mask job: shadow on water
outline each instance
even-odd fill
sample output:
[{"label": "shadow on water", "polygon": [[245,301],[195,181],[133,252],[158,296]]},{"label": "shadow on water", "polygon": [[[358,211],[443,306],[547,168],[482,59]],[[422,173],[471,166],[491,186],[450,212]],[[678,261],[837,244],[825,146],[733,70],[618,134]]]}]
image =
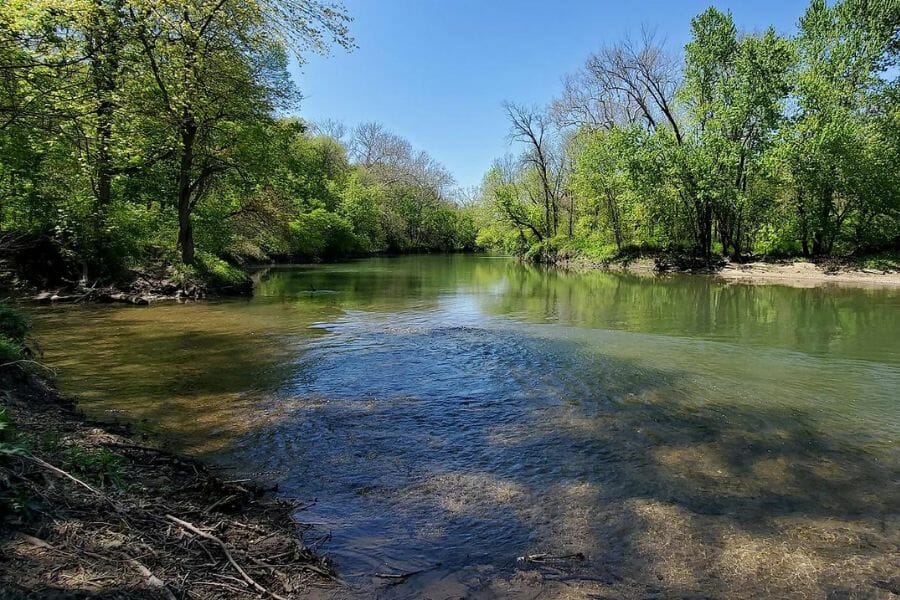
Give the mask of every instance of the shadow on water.
[{"label": "shadow on water", "polygon": [[[349,587],[324,596],[577,598],[720,597],[888,597],[899,590],[900,513],[897,392],[900,388],[900,296],[889,291],[726,285],[700,277],[652,279],[605,273],[571,275],[487,259],[433,257],[270,270],[260,276],[254,300],[134,309],[86,308],[74,320],[69,308],[39,312],[35,319],[50,360],[90,410],[140,418],[170,434],[185,449],[277,484],[285,495],[318,502],[297,516],[312,525],[305,540],[334,557]],[[543,562],[516,561],[519,556],[549,554]]]},{"label": "shadow on water", "polygon": [[[227,445],[244,430],[264,424],[265,416],[254,410],[255,404],[278,389],[292,375],[291,361],[299,347],[285,340],[291,330],[273,329],[265,319],[212,304],[161,306],[152,309],[93,307],[84,310],[70,307],[35,314],[36,336],[45,360],[57,370],[64,390],[77,395],[82,406],[94,417],[128,421],[164,434],[166,442],[179,449],[194,452],[212,452]],[[301,338],[309,337],[305,327],[293,332]]]},{"label": "shadow on water", "polygon": [[[595,355],[587,361],[584,348],[569,340],[526,339],[514,331],[460,327],[368,327],[361,318],[332,325],[333,335],[307,355],[309,376],[293,380],[294,407],[271,428],[243,440],[239,454],[262,453],[284,489],[321,500],[301,517],[331,536],[329,547],[364,596],[380,581],[365,573],[425,571],[403,584],[384,588],[384,597],[515,596],[548,588],[564,573],[568,584],[625,596],[701,594],[744,596],[775,592],[802,596],[841,591],[868,595],[891,583],[900,500],[896,454],[867,451],[882,442],[853,431],[851,443],[838,432],[827,431],[812,410],[764,400],[753,406],[732,404],[727,392],[720,403],[693,401],[693,374]],[[541,566],[517,564],[516,557],[538,553],[560,556],[583,553],[586,559]]]}]

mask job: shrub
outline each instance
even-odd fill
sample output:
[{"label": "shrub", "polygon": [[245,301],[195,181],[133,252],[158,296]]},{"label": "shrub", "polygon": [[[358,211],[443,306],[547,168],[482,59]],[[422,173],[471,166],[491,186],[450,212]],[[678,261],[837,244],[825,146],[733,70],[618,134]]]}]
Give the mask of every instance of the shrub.
[{"label": "shrub", "polygon": [[201,275],[212,287],[219,288],[241,288],[251,284],[250,280],[245,271],[209,253],[201,252],[197,254],[197,269]]},{"label": "shrub", "polygon": [[245,271],[212,254],[200,251],[196,255],[195,265],[180,264],[175,267],[174,282],[185,288],[193,286],[208,287],[214,290],[233,289],[237,288],[249,290],[252,286],[252,282]]},{"label": "shrub", "polygon": [[317,258],[328,258],[342,256],[353,253],[357,248],[358,240],[354,234],[351,223],[343,216],[318,208],[301,216],[290,224],[292,244],[296,253],[301,256]]},{"label": "shrub", "polygon": [[21,344],[4,335],[0,335],[0,364],[12,362],[21,359],[23,355],[23,348]]},{"label": "shrub", "polygon": [[98,449],[86,449],[76,446],[68,449],[66,459],[67,467],[84,478],[94,481],[103,487],[113,486],[119,488],[124,487],[124,473],[123,469],[125,462],[124,457],[104,448]]},{"label": "shrub", "polygon": [[7,363],[21,359],[24,354],[24,340],[29,327],[28,322],[23,315],[5,304],[0,304],[0,363]]},{"label": "shrub", "polygon": [[4,304],[0,304],[0,334],[8,339],[21,345],[29,328],[28,320],[19,312]]}]

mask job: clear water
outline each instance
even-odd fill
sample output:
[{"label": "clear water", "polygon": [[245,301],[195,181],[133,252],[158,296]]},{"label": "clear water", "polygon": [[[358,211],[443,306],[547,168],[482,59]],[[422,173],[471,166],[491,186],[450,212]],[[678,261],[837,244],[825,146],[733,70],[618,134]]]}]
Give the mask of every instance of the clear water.
[{"label": "clear water", "polygon": [[[90,414],[142,423],[181,450],[279,486],[281,495],[315,503],[296,516],[311,525],[304,538],[334,559],[347,587],[321,596],[434,597],[753,597],[758,595],[888,597],[900,588],[900,329],[900,290],[734,284],[696,276],[655,277],[608,273],[567,274],[484,256],[434,256],[363,260],[340,264],[275,268],[261,273],[253,299],[146,307],[72,306],[35,309],[35,335],[65,390],[79,396]],[[541,563],[516,560],[537,552],[551,555]],[[377,575],[418,572],[405,580]]]}]

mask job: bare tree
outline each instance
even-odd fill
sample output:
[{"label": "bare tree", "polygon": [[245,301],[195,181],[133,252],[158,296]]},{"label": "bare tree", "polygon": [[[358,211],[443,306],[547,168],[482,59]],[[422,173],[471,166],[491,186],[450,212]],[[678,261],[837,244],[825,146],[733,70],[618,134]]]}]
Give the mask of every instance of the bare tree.
[{"label": "bare tree", "polygon": [[347,127],[343,122],[333,119],[327,118],[310,124],[310,130],[314,133],[332,138],[344,144],[347,133]]},{"label": "bare tree", "polygon": [[565,76],[563,80],[563,91],[560,97],[554,100],[551,105],[551,115],[559,128],[593,129],[605,129],[626,123],[635,123],[640,117],[640,111],[636,104],[619,94],[613,94],[601,85],[591,73],[585,70],[580,70],[575,73]]},{"label": "bare tree", "polygon": [[528,107],[506,102],[505,107],[511,126],[510,136],[514,140],[524,144],[526,148],[522,156],[522,163],[537,174],[540,184],[541,201],[543,206],[546,235],[551,236],[557,234],[559,219],[559,200],[565,189],[566,160],[562,145],[556,136],[550,114],[533,107]]},{"label": "bare tree", "polygon": [[365,168],[368,174],[386,184],[404,183],[410,186],[433,190],[437,197],[442,198],[447,194],[455,183],[452,174],[442,165],[424,151],[415,151],[410,142],[399,136],[388,131],[379,123],[370,122],[360,124],[353,129],[349,142],[349,151],[352,161]]},{"label": "bare tree", "polygon": [[394,164],[400,160],[402,156],[408,156],[411,152],[411,146],[403,139],[385,130],[381,124],[374,122],[368,122],[357,125],[352,131],[349,146],[350,155],[354,162],[365,167],[371,167],[378,165]]},{"label": "bare tree", "polygon": [[649,129],[668,125],[672,130],[679,144],[683,141],[674,99],[681,77],[677,59],[666,50],[664,40],[658,39],[652,31],[643,30],[639,41],[628,39],[602,49],[589,57],[583,69],[565,79],[563,95],[553,104],[554,116],[560,125],[595,128],[608,128],[616,125],[641,122]]}]

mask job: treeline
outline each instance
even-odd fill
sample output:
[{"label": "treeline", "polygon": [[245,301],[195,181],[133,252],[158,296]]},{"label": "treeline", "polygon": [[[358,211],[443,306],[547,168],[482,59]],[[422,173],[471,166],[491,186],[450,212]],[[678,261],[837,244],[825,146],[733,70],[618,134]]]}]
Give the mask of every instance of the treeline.
[{"label": "treeline", "polygon": [[249,260],[276,258],[323,258],[384,251],[450,250],[474,245],[473,221],[449,200],[453,178],[427,154],[414,151],[408,142],[372,123],[350,129],[331,123],[316,126],[284,116],[297,107],[300,96],[287,71],[289,57],[354,45],[348,29],[350,19],[340,6],[314,0],[8,0],[0,5],[0,255],[16,256],[34,270],[59,269],[62,277],[113,278],[129,268],[151,262],[220,271]]},{"label": "treeline", "polygon": [[829,7],[823,0],[812,0],[793,37],[783,37],[772,30],[741,34],[729,13],[710,8],[691,21],[691,38],[681,54],[669,53],[652,32],[606,47],[588,58],[582,70],[566,78],[562,95],[545,110],[507,104],[512,137],[525,148],[521,155],[497,161],[483,181],[479,244],[546,260],[577,255],[600,260],[641,250],[682,252],[708,259],[717,252],[738,259],[752,255],[843,255],[898,248],[900,244],[900,94],[897,57],[900,50],[900,3],[896,0],[842,0]]}]

